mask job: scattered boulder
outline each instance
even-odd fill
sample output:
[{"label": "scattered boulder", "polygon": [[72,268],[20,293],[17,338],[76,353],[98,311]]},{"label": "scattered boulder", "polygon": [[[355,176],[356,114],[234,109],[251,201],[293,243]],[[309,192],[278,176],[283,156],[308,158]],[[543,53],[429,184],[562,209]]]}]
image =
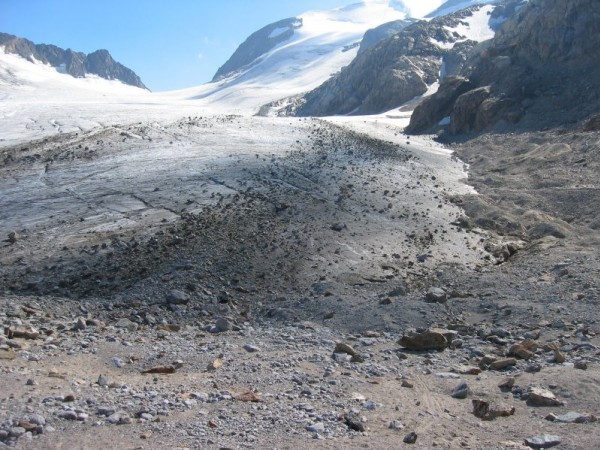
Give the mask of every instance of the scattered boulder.
[{"label": "scattered boulder", "polygon": [[427,331],[422,333],[417,333],[409,335],[405,335],[400,339],[398,343],[405,348],[409,350],[418,351],[436,350],[440,351],[449,347],[449,343],[446,337],[442,334],[438,332]]},{"label": "scattered boulder", "polygon": [[531,448],[538,449],[543,449],[552,447],[560,444],[562,439],[558,436],[545,434],[526,439],[525,440],[525,444]]},{"label": "scattered boulder", "polygon": [[456,399],[466,399],[469,393],[469,388],[466,382],[462,382],[454,388],[451,394],[452,397]]},{"label": "scattered boulder", "polygon": [[425,301],[429,303],[447,303],[447,295],[446,291],[440,288],[430,287],[425,296]]},{"label": "scattered boulder", "polygon": [[514,415],[515,411],[516,411],[514,407],[492,407],[489,402],[479,399],[472,400],[473,410],[473,414],[477,417],[483,420],[488,421],[493,420],[498,417],[506,417]]},{"label": "scattered boulder", "polygon": [[418,437],[417,433],[413,432],[410,432],[404,437],[403,442],[407,444],[412,444],[416,443]]},{"label": "scattered boulder", "polygon": [[532,387],[528,393],[528,401],[530,405],[535,406],[560,406],[564,404],[563,402],[557,399],[555,395],[551,392],[540,388]]},{"label": "scattered boulder", "polygon": [[556,415],[552,415],[552,421],[559,423],[576,423],[580,424],[585,423],[592,423],[597,422],[597,417],[593,415],[589,414],[583,414],[575,411],[571,411],[564,414],[555,416]]},{"label": "scattered boulder", "polygon": [[334,353],[344,353],[353,356],[357,355],[358,353],[353,347],[347,344],[343,343],[337,343],[335,349],[334,348]]},{"label": "scattered boulder", "polygon": [[167,303],[175,305],[184,305],[188,304],[190,300],[190,296],[186,293],[182,291],[178,290],[171,290],[166,296]]},{"label": "scattered boulder", "polygon": [[528,360],[534,356],[537,349],[537,343],[531,339],[527,339],[522,342],[514,345],[509,348],[508,356],[514,356],[523,359]]}]

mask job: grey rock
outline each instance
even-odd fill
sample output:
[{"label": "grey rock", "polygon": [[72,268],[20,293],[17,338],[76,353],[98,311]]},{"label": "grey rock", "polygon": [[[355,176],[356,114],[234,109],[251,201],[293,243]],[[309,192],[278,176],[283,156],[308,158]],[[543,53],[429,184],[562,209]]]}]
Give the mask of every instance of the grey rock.
[{"label": "grey rock", "polygon": [[33,424],[43,426],[47,423],[46,422],[45,417],[39,414],[32,414],[28,416],[27,421]]},{"label": "grey rock", "polygon": [[466,399],[469,393],[469,388],[466,382],[463,382],[454,388],[451,394],[452,397],[458,399]]},{"label": "grey rock", "polygon": [[555,416],[554,422],[563,423],[590,423],[598,421],[595,416],[578,413],[578,412],[571,411],[564,414]]},{"label": "grey rock", "polygon": [[525,444],[530,447],[536,449],[543,449],[552,447],[560,444],[562,439],[558,436],[554,435],[543,434],[543,435],[536,436],[531,438],[525,439]]},{"label": "grey rock", "polygon": [[12,427],[9,432],[10,437],[14,438],[18,438],[22,436],[26,433],[26,430],[24,428],[20,427]]},{"label": "grey rock", "polygon": [[132,420],[127,413],[123,412],[116,412],[108,416],[106,420],[110,423],[118,425],[128,424],[132,423]]},{"label": "grey rock", "polygon": [[445,303],[447,300],[447,295],[446,291],[440,288],[432,287],[428,289],[428,290],[425,296],[425,301],[429,303]]},{"label": "grey rock", "polygon": [[55,414],[60,418],[66,420],[70,420],[74,421],[77,420],[77,414],[75,411],[69,410],[61,410],[63,411],[59,411]]},{"label": "grey rock", "polygon": [[223,332],[230,331],[233,329],[233,325],[230,321],[226,319],[221,317],[216,320],[215,324],[216,332]]},{"label": "grey rock", "polygon": [[417,433],[413,432],[411,432],[404,436],[403,442],[408,444],[412,444],[416,443],[418,437]]},{"label": "grey rock", "polygon": [[325,432],[325,427],[323,423],[322,422],[318,422],[318,423],[313,424],[306,427],[306,430],[310,432],[321,433]]},{"label": "grey rock", "polygon": [[139,326],[138,324],[126,318],[122,318],[117,321],[114,325],[116,328],[124,329],[128,331],[133,332],[137,330]]},{"label": "grey rock", "polygon": [[250,353],[259,352],[260,350],[260,348],[250,344],[245,344],[243,348],[248,352]]},{"label": "grey rock", "polygon": [[190,300],[190,296],[186,293],[182,291],[178,290],[171,290],[166,296],[166,300],[169,304],[182,305],[188,304]]}]

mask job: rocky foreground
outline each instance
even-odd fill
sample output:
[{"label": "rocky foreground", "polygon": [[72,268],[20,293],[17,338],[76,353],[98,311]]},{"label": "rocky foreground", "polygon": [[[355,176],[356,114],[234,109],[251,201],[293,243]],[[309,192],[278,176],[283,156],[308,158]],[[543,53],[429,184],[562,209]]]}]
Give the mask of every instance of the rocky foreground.
[{"label": "rocky foreground", "polygon": [[[0,444],[20,448],[348,448],[438,448],[505,449],[538,448],[589,449],[600,443],[598,425],[600,340],[598,318],[600,261],[592,215],[565,225],[555,216],[525,216],[515,209],[509,188],[496,204],[491,188],[502,184],[502,179],[480,175],[475,148],[464,143],[458,153],[470,162],[480,197],[460,182],[463,164],[424,139],[407,138],[387,123],[338,124],[311,120],[283,122],[260,119],[191,117],[173,124],[140,124],[65,135],[3,149],[3,216],[1,321],[5,330],[0,340]],[[546,186],[519,200],[523,208],[536,202],[546,210],[551,199]],[[511,183],[527,179],[527,174],[514,173]],[[228,137],[229,153],[218,146]]]}]

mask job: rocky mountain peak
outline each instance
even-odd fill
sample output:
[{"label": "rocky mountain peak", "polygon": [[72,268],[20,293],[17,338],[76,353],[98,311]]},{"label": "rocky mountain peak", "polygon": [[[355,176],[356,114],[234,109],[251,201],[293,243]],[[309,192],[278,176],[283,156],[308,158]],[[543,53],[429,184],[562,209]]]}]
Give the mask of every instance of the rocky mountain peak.
[{"label": "rocky mountain peak", "polygon": [[63,49],[54,45],[36,44],[26,39],[0,32],[0,47],[4,47],[5,52],[18,55],[30,61],[38,61],[53,66],[60,72],[79,78],[84,77],[88,74],[93,74],[109,80],[118,80],[126,84],[144,89],[147,89],[137,74],[130,69],[115,61],[107,50],[98,50],[87,55],[70,49]]},{"label": "rocky mountain peak", "polygon": [[443,82],[439,91],[416,108],[408,129],[411,133],[432,131],[444,117],[450,118],[448,131],[453,134],[475,132],[497,126],[517,126],[536,129],[584,119],[600,111],[600,34],[597,27],[600,22],[600,3],[593,0],[531,0],[522,5],[517,14],[506,22],[486,47],[473,55],[460,74],[472,84],[466,92],[456,90],[456,83]]}]

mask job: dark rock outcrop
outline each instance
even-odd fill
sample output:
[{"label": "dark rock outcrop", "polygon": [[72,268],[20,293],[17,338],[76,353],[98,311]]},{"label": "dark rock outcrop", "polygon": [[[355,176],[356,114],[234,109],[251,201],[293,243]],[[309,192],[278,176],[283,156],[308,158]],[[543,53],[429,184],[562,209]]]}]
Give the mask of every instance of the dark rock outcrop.
[{"label": "dark rock outcrop", "polygon": [[409,25],[415,22],[415,19],[408,19],[404,20],[399,20],[388,22],[366,31],[360,44],[358,53],[360,54],[368,49],[373,47],[379,42],[390,38],[401,31]]},{"label": "dark rock outcrop", "polygon": [[294,31],[302,26],[302,20],[297,18],[289,18],[271,24],[266,26],[249,36],[237,49],[225,64],[219,68],[213,78],[213,82],[217,81],[237,72],[252,63],[279,44],[288,40],[294,35]]},{"label": "dark rock outcrop", "polygon": [[318,88],[306,94],[295,112],[301,116],[319,116],[341,114],[374,114],[389,110],[425,93],[431,84],[439,81],[440,77],[456,74],[467,60],[471,51],[477,46],[476,42],[467,40],[458,33],[448,30],[458,26],[462,20],[470,16],[482,6],[475,6],[444,17],[436,18],[429,21],[420,21],[406,27],[400,32],[368,49],[359,53],[353,62]]},{"label": "dark rock outcrop", "polygon": [[147,89],[137,74],[130,69],[115,61],[107,50],[98,50],[87,55],[70,49],[65,50],[54,45],[36,44],[26,39],[0,32],[0,46],[4,47],[6,53],[16,54],[30,61],[34,59],[55,67],[58,71],[80,78],[88,74],[93,74],[109,80],[118,80],[126,84],[138,87],[143,89]]},{"label": "dark rock outcrop", "polygon": [[444,82],[437,93],[417,107],[408,129],[411,133],[430,132],[444,117],[451,116],[449,132],[453,134],[475,132],[497,127],[514,127],[517,123],[520,128],[533,130],[578,122],[600,112],[600,34],[597,27],[600,22],[600,2],[593,0],[531,0],[503,25],[494,39],[464,66],[461,75],[471,81],[471,91],[452,96],[452,105],[448,108],[448,93],[453,91],[450,79]]}]

